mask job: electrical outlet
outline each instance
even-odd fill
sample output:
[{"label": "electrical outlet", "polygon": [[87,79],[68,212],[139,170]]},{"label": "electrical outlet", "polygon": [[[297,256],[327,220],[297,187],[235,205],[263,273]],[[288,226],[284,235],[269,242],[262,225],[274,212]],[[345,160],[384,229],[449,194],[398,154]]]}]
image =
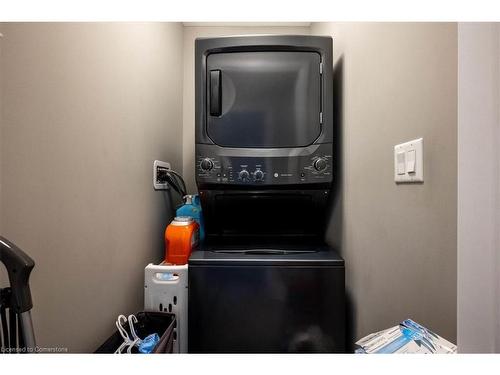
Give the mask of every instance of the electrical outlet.
[{"label": "electrical outlet", "polygon": [[166,171],[171,170],[171,166],[170,163],[157,160],[155,160],[153,164],[153,186],[155,190],[169,190],[169,185],[165,178],[163,176],[165,172]]}]

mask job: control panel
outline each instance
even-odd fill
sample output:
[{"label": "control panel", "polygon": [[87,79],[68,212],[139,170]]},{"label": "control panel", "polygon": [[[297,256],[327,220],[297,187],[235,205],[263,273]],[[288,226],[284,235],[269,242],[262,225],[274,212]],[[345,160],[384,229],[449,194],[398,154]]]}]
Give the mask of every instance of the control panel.
[{"label": "control panel", "polygon": [[261,155],[268,151],[259,151],[252,155],[250,151],[242,152],[243,156],[237,152],[220,154],[220,147],[209,145],[197,145],[196,176],[199,183],[241,185],[277,185],[296,184],[329,183],[332,179],[332,161],[331,144],[315,145],[313,151],[297,155],[290,155],[283,152],[283,150],[274,153],[270,150],[268,155]]}]

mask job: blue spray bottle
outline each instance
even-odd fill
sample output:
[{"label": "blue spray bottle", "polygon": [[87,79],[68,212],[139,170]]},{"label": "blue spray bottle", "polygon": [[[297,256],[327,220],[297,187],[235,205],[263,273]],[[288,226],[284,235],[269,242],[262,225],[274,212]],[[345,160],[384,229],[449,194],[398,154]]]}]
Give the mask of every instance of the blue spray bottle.
[{"label": "blue spray bottle", "polygon": [[184,204],[176,210],[176,216],[186,216],[191,217],[198,223],[199,227],[199,234],[200,242],[202,242],[205,236],[201,205],[199,195],[195,194],[196,195],[188,195],[184,196]]}]

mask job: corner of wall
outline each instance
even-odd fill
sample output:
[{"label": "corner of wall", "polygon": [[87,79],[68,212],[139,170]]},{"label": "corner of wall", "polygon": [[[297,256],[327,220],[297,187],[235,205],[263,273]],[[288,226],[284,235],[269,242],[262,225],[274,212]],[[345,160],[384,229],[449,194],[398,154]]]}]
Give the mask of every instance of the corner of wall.
[{"label": "corner of wall", "polygon": [[3,179],[2,172],[2,139],[3,141],[2,132],[4,119],[3,118],[3,110],[2,112],[3,104],[2,100],[3,92],[3,87],[2,83],[3,71],[2,67],[3,65],[3,56],[2,52],[4,27],[3,23],[0,23],[0,236],[2,233],[2,227],[3,229],[2,223],[3,219],[2,210],[2,177]]},{"label": "corner of wall", "polygon": [[[342,141],[340,174],[341,184],[340,210],[335,206],[327,236],[331,243],[341,243],[341,254],[346,260],[346,290],[352,301],[352,340],[393,325],[410,316],[451,341],[456,339],[456,167],[456,133],[457,129],[456,106],[456,24],[442,23],[311,23],[311,32],[315,35],[332,35],[334,43],[334,69],[339,69],[339,124]],[[418,185],[395,185],[393,178],[392,151],[395,144],[424,136],[425,148],[425,183]],[[398,302],[393,304],[381,302],[380,292],[389,300]]]}]

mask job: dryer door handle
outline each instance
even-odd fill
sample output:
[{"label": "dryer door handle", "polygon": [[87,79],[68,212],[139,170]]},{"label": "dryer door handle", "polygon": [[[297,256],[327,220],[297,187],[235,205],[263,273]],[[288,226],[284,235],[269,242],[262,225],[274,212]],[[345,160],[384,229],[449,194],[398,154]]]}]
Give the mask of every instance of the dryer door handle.
[{"label": "dryer door handle", "polygon": [[222,83],[221,76],[222,74],[221,70],[211,70],[210,73],[210,115],[213,116],[221,116],[222,98]]}]

